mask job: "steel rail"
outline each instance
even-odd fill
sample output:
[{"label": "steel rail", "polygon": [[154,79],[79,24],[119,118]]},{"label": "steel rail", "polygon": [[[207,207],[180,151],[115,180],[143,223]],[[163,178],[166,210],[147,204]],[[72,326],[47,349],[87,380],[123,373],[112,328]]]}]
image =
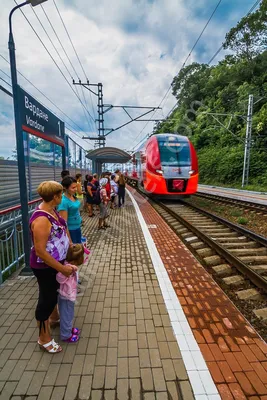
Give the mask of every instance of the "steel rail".
[{"label": "steel rail", "polygon": [[[153,207],[153,202],[159,206],[166,211],[166,212],[192,232],[210,247],[216,251],[219,255],[238,270],[244,275],[250,279],[256,286],[262,289],[267,293],[267,280],[265,279],[254,271],[247,265],[240,260],[240,259],[236,257],[209,236],[201,231],[185,219],[176,213],[167,206],[161,202],[153,199],[152,202],[150,198],[150,202]],[[212,218],[215,216],[212,214],[208,215]],[[202,212],[201,208],[199,211]]]},{"label": "steel rail", "polygon": [[249,209],[253,211],[261,212],[263,213],[267,213],[267,205],[256,203],[254,203],[250,201],[243,200],[232,198],[226,198],[226,197],[215,194],[203,193],[199,193],[199,192],[193,195],[200,198],[205,198],[210,200],[213,201],[218,201],[222,203],[230,204]]},{"label": "steel rail", "polygon": [[180,200],[183,204],[195,210],[196,210],[206,216],[209,217],[218,222],[228,226],[229,228],[234,230],[251,239],[266,247],[267,247],[267,238],[263,236],[259,235],[254,232],[234,223],[233,223],[226,219],[222,217],[216,215],[208,211],[202,209],[201,207],[187,203],[186,201]]}]

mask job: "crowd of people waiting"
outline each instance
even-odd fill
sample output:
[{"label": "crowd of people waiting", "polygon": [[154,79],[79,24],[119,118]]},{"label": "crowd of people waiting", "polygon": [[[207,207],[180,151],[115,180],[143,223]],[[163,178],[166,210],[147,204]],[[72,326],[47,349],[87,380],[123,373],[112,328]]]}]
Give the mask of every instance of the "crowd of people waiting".
[{"label": "crowd of people waiting", "polygon": [[91,218],[99,212],[98,230],[109,228],[106,219],[109,213],[108,208],[123,207],[125,202],[125,179],[122,173],[117,169],[114,174],[105,171],[98,180],[97,174],[87,175],[82,185],[82,175],[77,173],[75,177],[70,176],[69,171],[65,170],[61,174],[62,180],[61,184],[55,181],[45,181],[40,184],[37,191],[42,201],[30,218],[30,229],[33,245],[31,249],[30,264],[39,286],[39,296],[35,314],[39,331],[38,343],[41,349],[50,353],[62,352],[62,347],[51,337],[51,327],[60,324],[60,335],[62,340],[69,343],[76,343],[80,337],[81,330],[73,326],[74,314],[74,306],[78,289],[78,265],[84,261],[84,253],[89,255],[89,250],[84,247],[81,228],[82,220],[80,210],[82,206]]}]

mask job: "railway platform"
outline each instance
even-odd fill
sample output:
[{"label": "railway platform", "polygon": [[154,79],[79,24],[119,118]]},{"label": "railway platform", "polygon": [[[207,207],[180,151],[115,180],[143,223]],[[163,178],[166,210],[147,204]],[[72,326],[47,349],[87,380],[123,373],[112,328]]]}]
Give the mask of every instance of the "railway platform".
[{"label": "railway platform", "polygon": [[[0,400],[7,400],[79,400],[125,400],[129,399],[156,400],[194,399],[201,400],[234,399],[267,400],[267,346],[225,295],[210,276],[148,202],[130,187],[125,208],[112,210],[109,223],[111,227],[104,231],[97,231],[97,218],[84,217],[83,231],[92,253],[87,263],[80,268],[81,289],[75,309],[75,326],[82,328],[82,336],[78,344],[63,344],[63,353],[52,355],[41,352],[37,344],[38,331],[35,325],[34,310],[38,293],[35,278],[15,276],[0,286]],[[58,341],[59,331],[55,327],[54,338]]]},{"label": "railway platform", "polygon": [[232,199],[241,200],[243,201],[255,203],[261,205],[267,205],[267,193],[263,193],[257,192],[238,189],[220,187],[207,185],[198,185],[198,193],[209,194],[220,196]]}]

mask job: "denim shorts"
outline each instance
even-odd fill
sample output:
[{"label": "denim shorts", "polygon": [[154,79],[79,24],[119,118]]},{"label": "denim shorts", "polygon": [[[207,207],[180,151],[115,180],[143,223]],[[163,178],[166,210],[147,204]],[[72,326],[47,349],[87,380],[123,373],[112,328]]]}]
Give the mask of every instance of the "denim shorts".
[{"label": "denim shorts", "polygon": [[81,228],[80,228],[73,230],[69,230],[72,241],[75,245],[75,243],[79,243],[83,242],[81,240],[82,235],[81,230]]}]

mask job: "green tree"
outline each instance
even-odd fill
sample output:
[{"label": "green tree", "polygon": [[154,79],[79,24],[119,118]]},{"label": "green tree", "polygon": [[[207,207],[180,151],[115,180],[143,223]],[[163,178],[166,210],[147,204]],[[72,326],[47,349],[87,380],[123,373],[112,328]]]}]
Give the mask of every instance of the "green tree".
[{"label": "green tree", "polygon": [[259,54],[266,49],[267,45],[267,33],[266,29],[267,25],[267,0],[262,0],[261,4],[258,10],[241,19],[241,21],[227,33],[226,38],[224,44],[224,49],[229,49],[233,51],[238,58],[243,58],[250,62],[253,61],[254,57]]}]

